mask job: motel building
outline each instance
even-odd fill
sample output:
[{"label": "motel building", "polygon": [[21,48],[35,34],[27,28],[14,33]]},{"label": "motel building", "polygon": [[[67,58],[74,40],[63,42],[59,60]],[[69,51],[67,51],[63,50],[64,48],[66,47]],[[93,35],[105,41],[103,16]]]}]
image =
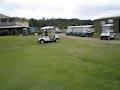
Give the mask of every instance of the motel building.
[{"label": "motel building", "polygon": [[114,32],[115,34],[116,32],[116,38],[120,38],[120,16],[115,16],[117,17],[107,17],[94,20],[94,28],[97,33],[100,33],[105,30],[109,30]]},{"label": "motel building", "polygon": [[0,36],[3,35],[1,36],[6,35],[14,35],[27,34],[28,33],[29,25],[28,20],[24,18],[13,17],[5,16],[7,15],[0,14]]}]

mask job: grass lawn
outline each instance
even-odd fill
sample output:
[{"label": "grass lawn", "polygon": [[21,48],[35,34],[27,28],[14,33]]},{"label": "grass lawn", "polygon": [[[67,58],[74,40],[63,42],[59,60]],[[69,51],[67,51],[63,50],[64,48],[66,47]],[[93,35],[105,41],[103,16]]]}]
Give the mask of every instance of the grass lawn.
[{"label": "grass lawn", "polygon": [[3,37],[0,37],[0,90],[120,90],[120,41],[106,41],[83,39],[73,39],[62,37],[60,43],[49,43],[41,45],[36,42],[36,37],[32,36],[24,36],[26,37],[18,36],[7,36]]}]

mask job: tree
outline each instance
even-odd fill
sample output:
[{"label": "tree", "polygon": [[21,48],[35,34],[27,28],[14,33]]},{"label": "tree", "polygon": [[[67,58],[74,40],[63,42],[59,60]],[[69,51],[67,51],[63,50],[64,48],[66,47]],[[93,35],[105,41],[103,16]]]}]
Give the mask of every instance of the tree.
[{"label": "tree", "polygon": [[36,20],[38,19],[33,19],[33,18],[29,20],[29,23],[30,27],[36,27],[40,28],[46,26],[53,26],[57,27],[61,29],[67,28],[67,26],[74,26],[87,25],[93,25],[93,21],[91,20],[80,20],[75,18],[71,19],[63,19],[59,18],[57,19],[53,18],[49,19],[45,19],[44,16],[42,19]]}]

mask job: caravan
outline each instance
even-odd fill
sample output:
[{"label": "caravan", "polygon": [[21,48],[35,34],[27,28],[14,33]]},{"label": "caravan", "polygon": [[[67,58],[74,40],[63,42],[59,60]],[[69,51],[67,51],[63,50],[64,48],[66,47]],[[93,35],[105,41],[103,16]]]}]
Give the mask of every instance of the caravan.
[{"label": "caravan", "polygon": [[83,26],[68,26],[67,28],[66,35],[71,36],[75,36],[88,37],[92,36],[94,32],[93,25],[87,25]]}]

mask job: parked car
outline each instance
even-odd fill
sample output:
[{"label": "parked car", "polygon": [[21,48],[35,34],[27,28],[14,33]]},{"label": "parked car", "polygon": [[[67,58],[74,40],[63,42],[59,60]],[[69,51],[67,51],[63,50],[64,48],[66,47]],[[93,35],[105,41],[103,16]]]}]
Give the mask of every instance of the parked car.
[{"label": "parked car", "polygon": [[64,34],[66,34],[66,36],[71,36],[72,34],[72,32],[68,31]]},{"label": "parked car", "polygon": [[55,32],[55,27],[51,26],[46,26],[48,27],[42,27],[40,31],[40,35],[38,39],[38,42],[42,43],[40,44],[47,42],[59,42],[59,37]]},{"label": "parked car", "polygon": [[55,28],[55,33],[58,34],[62,33],[62,32],[59,28]]}]

